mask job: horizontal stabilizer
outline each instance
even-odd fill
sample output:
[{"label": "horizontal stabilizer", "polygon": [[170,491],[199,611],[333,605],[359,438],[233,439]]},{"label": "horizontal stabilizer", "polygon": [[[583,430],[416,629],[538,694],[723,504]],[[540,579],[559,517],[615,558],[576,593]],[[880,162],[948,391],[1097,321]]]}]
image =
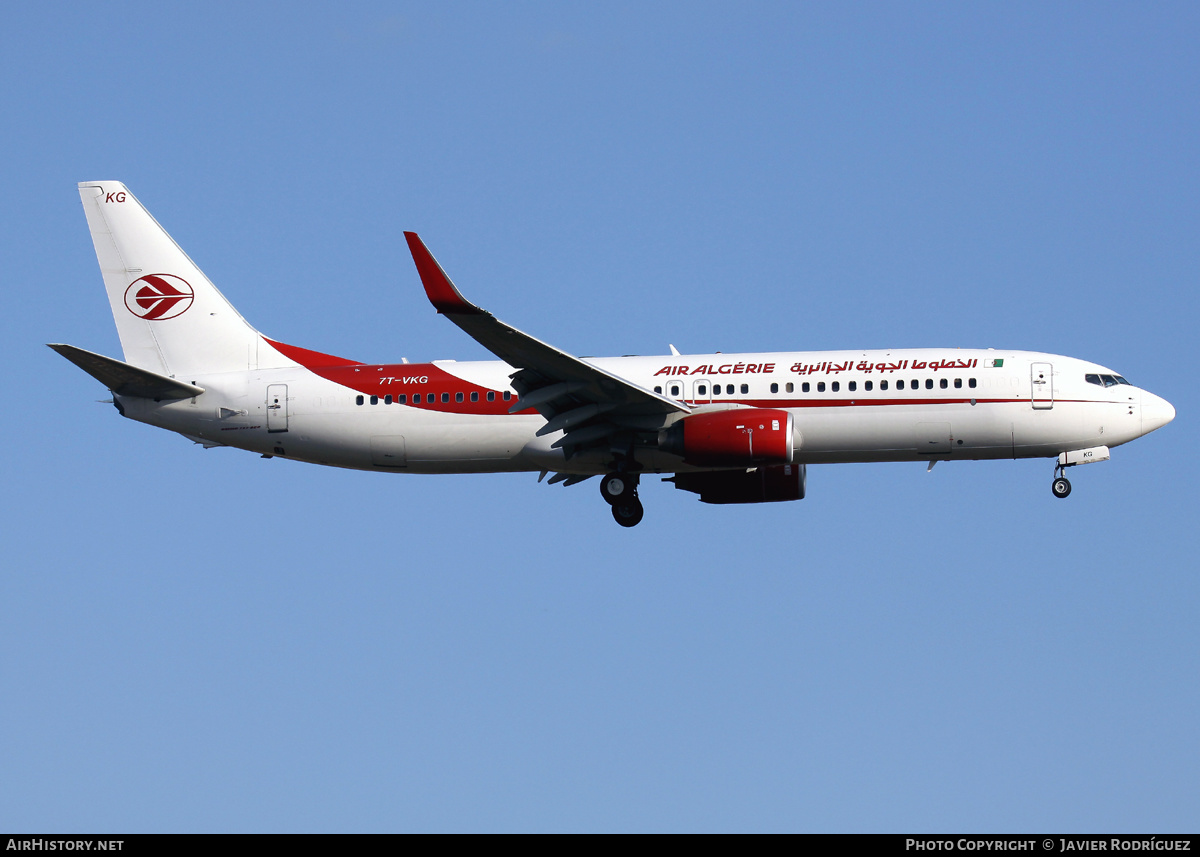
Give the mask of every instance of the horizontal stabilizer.
[{"label": "horizontal stabilizer", "polygon": [[164,400],[180,399],[197,396],[204,392],[203,388],[136,367],[124,362],[66,344],[48,344],[48,346],[98,380],[113,392],[119,395]]}]

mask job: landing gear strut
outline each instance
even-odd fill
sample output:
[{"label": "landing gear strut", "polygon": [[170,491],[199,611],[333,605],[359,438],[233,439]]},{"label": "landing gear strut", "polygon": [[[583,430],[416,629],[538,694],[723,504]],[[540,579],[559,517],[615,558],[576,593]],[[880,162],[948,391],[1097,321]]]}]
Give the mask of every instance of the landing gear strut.
[{"label": "landing gear strut", "polygon": [[634,527],[643,519],[644,509],[637,495],[639,478],[637,474],[626,471],[616,471],[603,476],[600,486],[602,495],[612,508],[612,514],[616,522],[623,527]]},{"label": "landing gear strut", "polygon": [[1067,497],[1071,493],[1072,487],[1070,482],[1063,474],[1063,466],[1057,465],[1055,469],[1055,477],[1052,483],[1052,491],[1055,497],[1062,499]]}]

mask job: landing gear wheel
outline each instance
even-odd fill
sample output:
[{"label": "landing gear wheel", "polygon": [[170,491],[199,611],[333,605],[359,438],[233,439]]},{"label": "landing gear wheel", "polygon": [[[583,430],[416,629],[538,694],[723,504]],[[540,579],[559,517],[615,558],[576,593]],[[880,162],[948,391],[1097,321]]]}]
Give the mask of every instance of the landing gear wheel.
[{"label": "landing gear wheel", "polygon": [[642,519],[645,512],[640,501],[635,497],[627,500],[617,502],[612,505],[612,514],[615,521],[620,525],[626,528],[636,526]]},{"label": "landing gear wheel", "polygon": [[605,500],[611,505],[623,502],[628,502],[636,497],[637,486],[638,482],[637,477],[628,473],[614,472],[604,476],[600,484],[601,493]]},{"label": "landing gear wheel", "polygon": [[1055,497],[1061,498],[1065,498],[1071,493],[1072,487],[1068,479],[1064,475],[1054,479],[1052,483],[1052,491]]}]

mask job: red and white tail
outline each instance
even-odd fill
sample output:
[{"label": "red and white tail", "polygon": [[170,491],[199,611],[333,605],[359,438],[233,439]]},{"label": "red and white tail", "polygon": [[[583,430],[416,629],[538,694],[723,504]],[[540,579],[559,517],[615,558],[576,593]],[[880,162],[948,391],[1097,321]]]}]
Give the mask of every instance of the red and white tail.
[{"label": "red and white tail", "polygon": [[79,190],[126,362],[162,375],[177,377],[289,365],[241,316],[124,185],[115,181],[80,182]]}]

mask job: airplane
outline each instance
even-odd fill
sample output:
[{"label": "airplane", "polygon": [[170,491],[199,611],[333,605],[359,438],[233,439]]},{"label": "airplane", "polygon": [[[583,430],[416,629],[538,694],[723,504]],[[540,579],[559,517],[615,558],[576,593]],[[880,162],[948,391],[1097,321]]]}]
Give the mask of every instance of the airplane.
[{"label": "airplane", "polygon": [[1053,495],[1063,499],[1071,493],[1066,468],[1107,460],[1112,449],[1170,423],[1174,406],[1101,365],[1061,355],[1010,350],[937,348],[681,355],[672,344],[670,355],[580,359],[519,330],[465,299],[415,232],[404,233],[420,279],[433,307],[497,357],[497,361],[378,364],[342,358],[273,340],[249,325],[124,185],[116,181],[89,181],[78,187],[123,351],[123,361],[57,342],[48,346],[107,386],[121,416],[179,433],[207,448],[225,446],[297,461],[389,473],[535,472],[567,487],[599,475],[601,493],[618,525],[633,527],[643,519],[640,478],[651,473],[713,505],[803,500],[807,464],[853,462],[927,462],[1054,457]]}]

